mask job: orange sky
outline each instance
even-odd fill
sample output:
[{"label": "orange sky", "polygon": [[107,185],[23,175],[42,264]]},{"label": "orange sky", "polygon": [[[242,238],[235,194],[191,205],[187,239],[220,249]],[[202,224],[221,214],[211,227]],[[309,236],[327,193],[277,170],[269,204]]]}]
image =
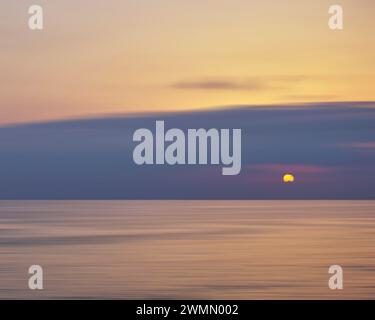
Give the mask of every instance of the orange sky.
[{"label": "orange sky", "polygon": [[[375,100],[375,44],[373,37],[375,22],[375,1],[371,0],[309,0],[193,0],[189,1],[161,0],[54,1],[6,0],[0,12],[0,35],[1,43],[0,66],[0,124],[72,117],[105,113],[179,110],[238,104],[261,104],[320,101]],[[44,6],[45,29],[41,32],[28,30],[28,6],[37,3]],[[338,3],[344,6],[345,30],[333,31],[328,28],[328,6]]]}]

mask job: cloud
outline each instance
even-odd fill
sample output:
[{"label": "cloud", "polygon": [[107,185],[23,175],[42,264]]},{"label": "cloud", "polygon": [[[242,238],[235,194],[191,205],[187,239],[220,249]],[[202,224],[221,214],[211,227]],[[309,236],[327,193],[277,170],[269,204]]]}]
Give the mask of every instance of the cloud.
[{"label": "cloud", "polygon": [[359,149],[368,150],[370,149],[373,150],[375,149],[375,141],[371,141],[369,142],[362,142],[348,143],[339,145],[342,147],[351,148]]},{"label": "cloud", "polygon": [[299,101],[303,101],[316,100],[327,101],[340,98],[340,96],[336,95],[306,95],[300,94],[302,95],[291,95],[283,96],[283,98],[294,101],[296,100]]},{"label": "cloud", "polygon": [[240,80],[236,80],[228,78],[227,79],[219,78],[201,79],[189,81],[181,81],[174,83],[169,86],[175,89],[190,90],[234,90],[255,91],[271,89],[282,89],[288,87],[293,84],[303,81],[307,77],[298,75],[294,76],[286,76],[280,75],[278,76],[269,76],[251,77],[244,79]]},{"label": "cloud", "polygon": [[318,174],[331,173],[336,171],[335,167],[314,165],[286,163],[287,164],[279,163],[272,163],[268,164],[266,163],[264,164],[258,164],[248,165],[248,168],[253,170],[271,172],[279,173],[279,174],[291,172],[291,173],[306,174]]},{"label": "cloud", "polygon": [[[375,153],[371,151],[363,155],[363,150],[375,150],[375,109],[371,103],[351,103],[336,103],[298,104],[270,107],[248,107],[211,109],[203,112],[148,114],[129,117],[119,116],[0,127],[1,164],[0,169],[0,199],[375,199]],[[132,156],[134,145],[131,137],[137,128],[154,128],[156,120],[165,119],[166,129],[179,128],[185,131],[190,128],[242,128],[242,168],[240,176],[222,177],[220,166],[135,166]],[[281,180],[284,173],[294,174],[298,183],[285,187]]]},{"label": "cloud", "polygon": [[208,81],[203,80],[203,81],[179,82],[172,85],[172,87],[177,89],[192,90],[250,90],[248,91],[257,90],[261,90],[265,89],[265,84],[260,81],[251,81],[239,82],[227,80],[206,80]]}]

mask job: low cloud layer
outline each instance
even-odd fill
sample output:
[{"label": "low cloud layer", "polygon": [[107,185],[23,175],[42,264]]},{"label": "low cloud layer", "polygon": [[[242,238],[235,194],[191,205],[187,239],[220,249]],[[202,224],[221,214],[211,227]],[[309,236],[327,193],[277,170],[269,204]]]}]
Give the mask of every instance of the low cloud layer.
[{"label": "low cloud layer", "polygon": [[[325,103],[318,104],[266,107],[249,107],[219,109],[207,111],[138,116],[129,118],[119,117],[77,120],[15,126],[0,128],[1,165],[0,170],[0,199],[7,199],[375,199],[375,103]],[[179,128],[185,130],[189,128],[242,128],[242,170],[239,176],[222,176],[220,166],[135,166],[132,157],[133,148],[132,135],[137,128],[154,128],[156,120],[165,120],[166,129]],[[282,176],[286,173],[295,174],[296,183],[286,185],[282,183]]]}]

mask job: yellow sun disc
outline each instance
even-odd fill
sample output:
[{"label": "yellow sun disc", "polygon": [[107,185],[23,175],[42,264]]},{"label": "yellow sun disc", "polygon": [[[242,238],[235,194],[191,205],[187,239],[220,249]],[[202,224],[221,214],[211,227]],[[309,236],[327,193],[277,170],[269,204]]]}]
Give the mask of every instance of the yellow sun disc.
[{"label": "yellow sun disc", "polygon": [[285,174],[283,177],[284,184],[285,183],[290,183],[294,182],[295,178],[294,175],[290,174]]}]

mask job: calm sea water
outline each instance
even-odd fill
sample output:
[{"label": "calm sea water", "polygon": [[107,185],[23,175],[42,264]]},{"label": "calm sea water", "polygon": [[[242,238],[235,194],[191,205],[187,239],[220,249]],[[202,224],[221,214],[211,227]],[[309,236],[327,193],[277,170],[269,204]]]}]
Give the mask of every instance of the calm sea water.
[{"label": "calm sea water", "polygon": [[[72,298],[229,299],[274,299],[298,298],[302,299],[375,298],[375,201],[0,201],[0,298]],[[44,291],[32,291],[28,289],[28,267],[34,264],[42,265],[44,272]],[[328,267],[339,263],[344,269],[344,291],[333,291],[328,288]]]}]

